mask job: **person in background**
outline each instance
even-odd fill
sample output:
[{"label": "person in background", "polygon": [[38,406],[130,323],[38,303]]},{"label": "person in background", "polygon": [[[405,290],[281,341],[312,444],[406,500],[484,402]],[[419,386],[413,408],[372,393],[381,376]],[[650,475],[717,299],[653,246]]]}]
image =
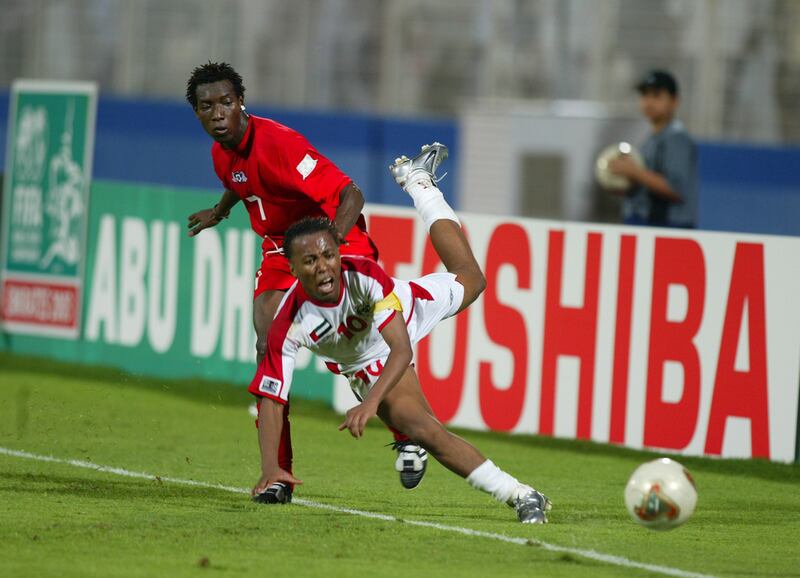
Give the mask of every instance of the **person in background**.
[{"label": "person in background", "polygon": [[650,123],[652,132],[640,148],[645,166],[640,166],[629,156],[623,155],[609,164],[609,170],[615,174],[627,177],[632,183],[630,188],[621,192],[624,196],[622,208],[623,223],[634,225],[657,226],[684,228],[696,228],[698,219],[698,204],[696,166],[696,145],[682,123],[675,118],[679,103],[679,86],[673,75],[663,70],[655,70],[648,73],[636,86],[640,96],[640,110]]}]

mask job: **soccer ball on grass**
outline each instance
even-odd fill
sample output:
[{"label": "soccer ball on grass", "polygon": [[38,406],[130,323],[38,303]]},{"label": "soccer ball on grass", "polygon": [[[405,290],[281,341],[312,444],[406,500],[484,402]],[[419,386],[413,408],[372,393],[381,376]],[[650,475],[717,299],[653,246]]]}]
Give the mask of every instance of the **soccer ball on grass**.
[{"label": "soccer ball on grass", "polygon": [[655,530],[669,530],[681,525],[693,514],[697,500],[697,493],[692,475],[681,464],[668,458],[661,458],[641,465],[632,473],[625,489],[625,504],[632,518],[645,527]]}]

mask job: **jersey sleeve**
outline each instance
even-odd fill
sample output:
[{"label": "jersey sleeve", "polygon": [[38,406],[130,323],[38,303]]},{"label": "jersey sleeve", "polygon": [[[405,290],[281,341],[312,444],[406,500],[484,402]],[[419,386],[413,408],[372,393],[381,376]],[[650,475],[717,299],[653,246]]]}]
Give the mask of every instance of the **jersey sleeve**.
[{"label": "jersey sleeve", "polygon": [[338,206],[340,192],[352,181],[336,165],[320,153],[299,133],[293,132],[281,141],[279,149],[280,162],[278,167],[280,179],[286,187],[295,190],[312,199],[317,203]]},{"label": "jersey sleeve", "polygon": [[279,311],[270,328],[267,340],[267,348],[264,356],[249,387],[249,392],[254,395],[269,398],[281,404],[287,404],[291,386],[296,356],[301,344],[289,335],[292,324],[291,316],[285,311]]},{"label": "jersey sleeve", "polygon": [[374,303],[377,303],[387,297],[394,291],[395,283],[393,278],[389,276],[379,264],[371,259],[359,256],[343,256],[342,261],[343,268],[358,274],[361,281],[359,284],[361,292],[368,291]]}]

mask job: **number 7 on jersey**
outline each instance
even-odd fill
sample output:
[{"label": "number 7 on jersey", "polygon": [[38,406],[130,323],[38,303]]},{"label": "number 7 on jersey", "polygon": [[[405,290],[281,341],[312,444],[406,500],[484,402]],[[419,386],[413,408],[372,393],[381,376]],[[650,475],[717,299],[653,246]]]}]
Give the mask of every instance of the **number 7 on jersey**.
[{"label": "number 7 on jersey", "polygon": [[261,198],[252,194],[251,196],[246,197],[246,201],[254,202],[257,203],[261,219],[266,221],[266,217]]}]

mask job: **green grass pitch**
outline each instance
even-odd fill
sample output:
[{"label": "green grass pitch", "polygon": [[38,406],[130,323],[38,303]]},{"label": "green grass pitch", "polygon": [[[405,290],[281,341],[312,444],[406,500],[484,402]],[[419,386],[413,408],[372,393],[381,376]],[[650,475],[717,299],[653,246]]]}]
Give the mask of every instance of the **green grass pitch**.
[{"label": "green grass pitch", "polygon": [[[267,506],[251,503],[245,494],[172,482],[167,477],[245,488],[255,482],[258,472],[257,443],[253,420],[246,411],[250,395],[231,384],[143,379],[108,370],[91,369],[0,354],[0,447],[69,460],[80,460],[159,476],[140,479],[90,469],[0,454],[0,576],[100,576],[424,576],[428,578],[458,576],[650,576],[658,573],[626,565],[626,561],[657,565],[679,572],[723,576],[800,576],[800,467],[760,462],[682,459],[698,482],[698,511],[686,525],[667,534],[648,531],[630,520],[621,499],[625,481],[636,466],[655,455],[588,443],[484,433],[459,432],[503,468],[547,493],[554,502],[550,525],[539,527],[519,525],[511,509],[497,504],[433,461],[421,486],[412,492],[403,490],[394,471],[389,433],[376,421],[358,442],[336,428],[341,418],[322,405],[298,400],[292,406],[297,475],[306,482],[294,496],[314,502],[392,516],[400,520],[375,519],[305,505]],[[398,520],[426,522],[533,540],[526,545],[406,523]],[[624,558],[620,565],[580,556],[580,549]],[[567,548],[561,551],[548,550],[542,543]]]}]

